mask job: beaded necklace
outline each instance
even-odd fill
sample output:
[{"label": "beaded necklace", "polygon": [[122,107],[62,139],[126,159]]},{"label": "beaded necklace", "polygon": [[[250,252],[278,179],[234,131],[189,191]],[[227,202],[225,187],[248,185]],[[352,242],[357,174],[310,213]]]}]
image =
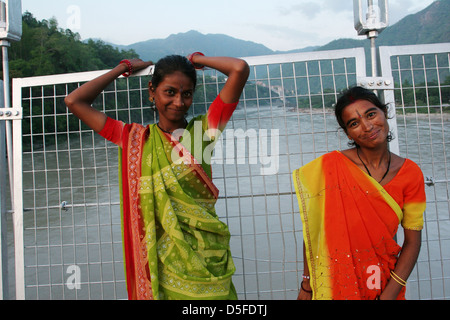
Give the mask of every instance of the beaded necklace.
[{"label": "beaded necklace", "polygon": [[[391,162],[391,154],[389,151],[389,160],[387,170],[382,178],[378,183],[380,183],[385,179],[388,174],[390,170]],[[359,152],[359,148],[356,149],[358,157],[362,163],[366,170],[369,175],[369,176],[373,177],[372,176],[368,168],[364,162],[361,158]]]}]

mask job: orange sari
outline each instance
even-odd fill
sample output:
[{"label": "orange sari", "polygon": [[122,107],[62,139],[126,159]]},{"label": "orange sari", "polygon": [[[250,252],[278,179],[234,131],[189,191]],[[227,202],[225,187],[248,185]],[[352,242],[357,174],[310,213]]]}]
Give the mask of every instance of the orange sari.
[{"label": "orange sari", "polygon": [[[419,168],[412,161],[407,160],[397,175],[387,187],[392,184],[395,197],[391,196],[385,188],[364,172],[340,152],[335,151],[319,158],[294,172],[293,177],[299,202],[307,260],[311,278],[310,283],[313,290],[313,299],[344,300],[377,299],[390,279],[390,271],[394,270],[401,248],[394,239],[400,222],[407,229],[421,230],[423,224],[423,213],[425,209],[425,197],[423,176]],[[378,278],[377,285],[373,285],[374,271]],[[405,292],[404,288],[397,299],[404,299]],[[418,180],[418,171],[422,178]]]}]

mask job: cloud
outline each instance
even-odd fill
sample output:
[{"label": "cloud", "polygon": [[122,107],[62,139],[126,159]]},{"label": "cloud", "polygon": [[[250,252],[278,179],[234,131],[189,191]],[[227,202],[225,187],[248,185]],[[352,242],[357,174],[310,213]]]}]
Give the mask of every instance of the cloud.
[{"label": "cloud", "polygon": [[300,1],[301,3],[292,4],[287,6],[279,7],[279,13],[284,16],[295,14],[299,13],[308,18],[313,19],[322,14],[327,13],[332,14],[336,14],[344,12],[353,12],[353,2],[349,1],[323,0],[311,1],[308,0],[304,1]]},{"label": "cloud", "polygon": [[[276,2],[272,0],[233,0],[221,1],[201,0],[195,1],[195,7],[183,0],[173,0],[171,8],[167,12],[167,3],[144,0],[130,0],[129,5],[139,8],[125,24],[118,24],[117,21],[122,21],[123,13],[116,8],[123,0],[59,0],[23,0],[23,9],[31,12],[39,19],[48,19],[55,15],[63,28],[68,20],[78,26],[77,21],[81,27],[78,31],[83,39],[91,37],[105,39],[118,44],[129,44],[150,39],[164,38],[174,33],[185,32],[193,29],[206,33],[221,33],[264,44],[273,50],[287,50],[312,45],[321,45],[338,38],[356,38],[357,34],[353,27],[353,0],[282,0]],[[411,14],[423,9],[431,4],[434,0],[389,0],[391,26],[407,14]],[[81,9],[79,19],[70,20],[74,13],[67,13],[68,8],[74,4]],[[207,13],[199,15],[198,7]],[[100,16],[97,12],[104,12]]]},{"label": "cloud", "polygon": [[390,20],[390,24],[394,24],[403,18],[407,15],[416,13],[424,9],[434,2],[433,0],[390,0],[389,3]]},{"label": "cloud", "polygon": [[307,2],[305,3],[292,5],[290,6],[281,7],[280,6],[279,11],[281,15],[286,16],[299,13],[306,17],[306,18],[313,19],[321,12],[322,8],[321,4],[317,2]]},{"label": "cloud", "polygon": [[[388,7],[390,18],[391,25],[396,23],[407,15],[416,13],[421,10],[425,9],[427,7],[436,0],[388,0]],[[334,14],[345,13],[353,15],[353,1],[349,0],[345,1],[327,0],[319,0],[316,2],[317,6],[320,2],[321,12],[330,14]],[[310,2],[306,2],[297,6],[308,6]],[[367,4],[366,0],[362,0],[363,7]],[[377,4],[378,0],[373,2]]]}]

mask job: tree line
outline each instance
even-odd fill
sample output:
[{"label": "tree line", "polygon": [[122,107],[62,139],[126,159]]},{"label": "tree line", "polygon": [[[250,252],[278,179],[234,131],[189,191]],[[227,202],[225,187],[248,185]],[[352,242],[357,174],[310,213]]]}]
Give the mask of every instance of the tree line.
[{"label": "tree line", "polygon": [[87,71],[107,69],[116,66],[119,61],[126,58],[138,58],[138,54],[133,50],[120,50],[100,40],[93,40],[91,39],[86,42],[81,41],[80,35],[68,29],[63,29],[58,26],[58,22],[55,18],[39,21],[29,12],[25,12],[22,17],[23,24],[21,41],[16,42],[12,42],[9,50],[10,78],[17,78]]}]

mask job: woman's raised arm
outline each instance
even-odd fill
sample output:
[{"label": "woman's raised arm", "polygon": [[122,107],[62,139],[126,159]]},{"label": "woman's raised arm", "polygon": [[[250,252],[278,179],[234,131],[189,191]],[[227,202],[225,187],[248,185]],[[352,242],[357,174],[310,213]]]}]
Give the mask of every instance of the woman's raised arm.
[{"label": "woman's raised arm", "polygon": [[[130,67],[125,63],[121,63],[116,67],[103,75],[93,80],[86,83],[72,92],[65,98],[65,102],[69,110],[76,116],[93,130],[98,133],[104,128],[107,118],[105,114],[91,107],[93,102],[107,86],[122,74],[128,71]],[[139,59],[130,60],[133,71],[137,71],[145,68],[153,64],[152,62],[144,62]]]},{"label": "woman's raised arm", "polygon": [[194,54],[190,56],[190,61],[196,65],[200,65],[215,69],[228,76],[228,79],[220,93],[220,97],[224,103],[233,103],[238,102],[249,75],[250,69],[246,61],[237,58],[227,57],[209,57],[198,54]]}]

